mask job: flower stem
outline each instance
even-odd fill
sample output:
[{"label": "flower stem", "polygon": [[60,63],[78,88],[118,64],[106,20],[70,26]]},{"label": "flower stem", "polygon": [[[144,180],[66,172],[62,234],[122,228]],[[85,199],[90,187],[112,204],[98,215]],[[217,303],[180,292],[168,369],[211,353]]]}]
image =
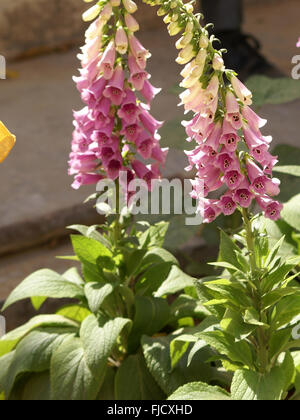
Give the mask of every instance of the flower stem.
[{"label": "flower stem", "polygon": [[[253,306],[257,311],[259,315],[259,322],[267,323],[263,311],[261,301],[262,303],[262,297],[259,272],[259,268],[257,264],[255,244],[254,237],[251,220],[250,219],[247,210],[243,208],[242,212],[246,234],[247,248],[248,246],[250,264],[251,270],[251,277],[252,282],[256,287],[256,291],[252,295]],[[269,362],[268,341],[266,335],[266,329],[264,326],[260,326],[257,328],[255,340],[257,343],[257,359],[259,371],[260,373],[264,373],[268,371],[269,366]]]},{"label": "flower stem", "polygon": [[248,212],[244,207],[242,210],[242,214],[244,222],[246,233],[246,239],[250,257],[250,263],[252,275],[256,272],[257,268],[256,259],[255,247],[251,221],[248,216]]}]

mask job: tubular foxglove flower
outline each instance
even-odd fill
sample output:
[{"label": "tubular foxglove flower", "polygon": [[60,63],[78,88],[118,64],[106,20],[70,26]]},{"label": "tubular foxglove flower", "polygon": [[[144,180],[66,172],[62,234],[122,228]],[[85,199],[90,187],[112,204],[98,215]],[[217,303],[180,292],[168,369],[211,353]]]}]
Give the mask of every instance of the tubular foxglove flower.
[{"label": "tubular foxglove flower", "polygon": [[[92,6],[84,15],[85,20],[89,21],[97,18],[86,31],[86,42],[79,57],[82,64],[79,77],[73,77],[83,101],[87,105],[82,110],[74,113],[74,128],[72,146],[69,163],[69,174],[75,176],[73,187],[77,189],[82,185],[93,184],[106,177],[117,181],[121,170],[129,175],[129,181],[137,177],[144,179],[150,186],[151,179],[160,178],[160,170],[164,166],[168,150],[160,148],[158,130],[163,125],[150,115],[150,103],[161,90],[154,87],[148,80],[151,76],[146,70],[147,59],[151,56],[149,51],[145,49],[133,33],[138,32],[139,26],[132,14],[136,11],[136,4],[131,0],[112,0],[104,6]],[[115,13],[118,24],[114,31],[106,24]],[[139,90],[147,103],[142,103],[136,95]],[[139,160],[150,160],[149,165]],[[122,187],[124,183],[120,181]]]}]

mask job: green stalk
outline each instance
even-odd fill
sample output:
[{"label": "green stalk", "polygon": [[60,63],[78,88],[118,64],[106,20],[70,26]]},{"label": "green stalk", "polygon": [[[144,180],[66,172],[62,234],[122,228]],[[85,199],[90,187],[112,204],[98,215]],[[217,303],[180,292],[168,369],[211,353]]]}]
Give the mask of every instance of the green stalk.
[{"label": "green stalk", "polygon": [[[259,275],[259,268],[257,265],[255,244],[254,237],[251,220],[250,219],[247,210],[243,208],[242,213],[246,234],[247,247],[248,247],[252,281],[255,285],[257,290],[252,296],[253,305],[258,312],[259,313],[260,321],[266,323],[266,318],[262,310],[262,304],[261,306],[262,298]],[[269,359],[268,344],[266,335],[265,331],[265,327],[261,326],[257,328],[257,359],[259,367],[259,371],[262,373],[266,373],[269,368]]]}]

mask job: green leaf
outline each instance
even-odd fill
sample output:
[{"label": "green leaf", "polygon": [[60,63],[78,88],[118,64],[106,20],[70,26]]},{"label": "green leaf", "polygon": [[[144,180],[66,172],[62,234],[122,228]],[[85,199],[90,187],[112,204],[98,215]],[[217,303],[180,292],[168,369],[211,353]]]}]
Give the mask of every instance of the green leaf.
[{"label": "green leaf", "polygon": [[69,327],[73,327],[78,328],[78,324],[75,322],[63,317],[59,315],[41,315],[31,319],[29,322],[18,328],[10,332],[4,336],[0,340],[0,356],[1,356],[13,350],[18,343],[22,339],[33,330],[42,327]]},{"label": "green leaf", "polygon": [[290,165],[292,166],[277,166],[274,168],[274,172],[276,172],[291,175],[295,176],[300,177],[300,166],[294,166]]},{"label": "green leaf", "polygon": [[107,364],[107,359],[116,343],[120,334],[125,327],[130,325],[130,320],[119,318],[113,320],[106,323],[103,327],[99,326],[97,319],[92,315],[85,319],[81,327],[80,338],[67,340],[54,352],[51,364],[51,381],[52,399],[57,400],[95,400],[99,392],[101,386],[105,379]]},{"label": "green leaf", "polygon": [[36,311],[39,311],[40,309],[47,299],[46,297],[32,297],[31,300],[33,307]]},{"label": "green leaf", "polygon": [[200,319],[204,319],[205,317],[210,315],[210,313],[203,305],[199,303],[199,301],[187,295],[181,295],[171,304],[171,316],[175,319],[190,317]]},{"label": "green leaf", "polygon": [[248,366],[252,366],[253,364],[252,352],[249,346],[245,341],[235,342],[234,338],[229,334],[228,334],[223,331],[214,331],[210,332],[205,332],[197,334],[198,338],[205,341],[209,345],[216,349],[221,355],[224,355],[234,362],[237,362]]},{"label": "green leaf", "polygon": [[243,318],[245,323],[248,324],[257,326],[261,326],[268,327],[269,329],[269,325],[267,325],[264,323],[260,321],[260,318],[259,313],[254,309],[256,308],[250,308],[246,310]]},{"label": "green leaf", "polygon": [[80,336],[85,355],[85,359],[87,364],[95,376],[102,376],[106,366],[107,360],[119,337],[123,329],[130,326],[132,322],[128,319],[122,318],[116,318],[113,320],[108,322],[101,327],[97,319],[93,314],[83,321],[80,332]]},{"label": "green leaf", "polygon": [[104,381],[102,385],[99,393],[97,397],[98,402],[99,401],[112,401],[116,399],[115,396],[115,386],[116,368],[109,366],[108,366],[106,370],[106,373]]},{"label": "green leaf", "polygon": [[271,78],[266,76],[260,75],[255,75],[248,79],[247,84],[248,88],[252,91],[253,95],[253,102],[259,107],[265,104],[281,104],[293,101],[294,100],[300,98],[300,89],[298,81],[292,79],[287,77],[277,78]]},{"label": "green leaf", "polygon": [[145,272],[141,276],[135,286],[135,290],[137,294],[143,295],[152,296],[155,291],[160,288],[160,287],[165,281],[168,277],[172,267],[172,263],[167,262],[167,263],[163,262],[163,263],[152,266]]},{"label": "green leaf", "polygon": [[73,267],[68,270],[62,275],[64,278],[72,283],[76,284],[81,287],[82,286],[84,286],[84,281],[79,273],[77,268],[75,267]]},{"label": "green leaf", "polygon": [[187,351],[190,345],[190,343],[194,343],[198,341],[197,337],[190,335],[183,335],[176,338],[171,342],[170,346],[171,368],[174,369],[174,368],[178,363],[183,356]]},{"label": "green leaf", "polygon": [[285,379],[280,367],[274,367],[269,374],[260,374],[260,373],[248,370],[239,370],[235,372],[231,388],[232,399],[235,400],[268,400],[266,401],[280,400],[285,386]]},{"label": "green leaf", "polygon": [[215,400],[219,401],[224,400],[231,400],[230,394],[221,388],[216,386],[210,386],[204,383],[198,382],[193,382],[195,383],[190,383],[183,386],[176,390],[167,400],[174,400],[187,401],[191,400],[206,401],[211,401]]},{"label": "green leaf", "polygon": [[74,249],[75,254],[77,255],[82,263],[86,263],[94,265],[99,265],[103,268],[111,269],[113,264],[113,256],[111,252],[104,245],[97,241],[97,240],[78,235],[71,235],[72,244]]},{"label": "green leaf", "polygon": [[235,271],[236,269],[241,270],[243,270],[243,267],[238,260],[237,255],[241,253],[240,249],[230,237],[223,231],[221,231],[221,236],[220,249],[218,261],[227,263],[234,267],[234,270],[228,266],[227,268],[231,271]]},{"label": "green leaf", "polygon": [[85,400],[95,400],[97,396],[104,379],[104,375],[97,377],[94,372],[92,372],[87,363],[85,353],[80,338],[70,338],[64,342],[54,353],[51,362],[51,368],[50,372],[51,376],[51,399],[60,401]]},{"label": "green leaf", "polygon": [[299,293],[298,295],[294,295],[283,298],[276,306],[273,312],[272,317],[272,324],[274,328],[278,329],[283,326],[292,322],[300,313],[300,298]]},{"label": "green leaf", "polygon": [[218,281],[206,282],[202,284],[209,289],[209,293],[213,298],[218,299],[226,299],[234,305],[234,306],[239,307],[246,308],[251,305],[251,301],[247,295],[245,290],[243,286],[239,283],[235,283],[224,280],[216,280]]},{"label": "green leaf", "polygon": [[178,267],[174,265],[171,270],[167,278],[159,288],[155,294],[156,297],[160,297],[171,294],[174,294],[188,287],[194,287],[195,285],[196,279],[186,274]]},{"label": "green leaf", "polygon": [[1,398],[6,399],[9,397],[4,391],[7,385],[8,372],[15,354],[15,351],[13,351],[9,353],[4,355],[5,356],[0,357],[0,396],[3,395],[0,399],[1,401]]},{"label": "green leaf", "polygon": [[292,328],[285,328],[287,329],[282,329],[278,331],[273,332],[269,342],[269,351],[270,359],[273,359],[273,357],[280,354],[283,350],[290,340],[292,335]]},{"label": "green leaf", "polygon": [[136,350],[140,343],[141,335],[147,335],[151,336],[156,333],[158,333],[165,327],[168,322],[170,318],[170,309],[168,304],[166,300],[162,299],[145,296],[136,296],[135,301],[135,308],[136,308],[133,326],[129,339],[129,351],[130,353]]},{"label": "green leaf", "polygon": [[165,399],[165,395],[159,387],[149,372],[145,363],[143,356],[139,354],[129,356],[122,364],[117,373],[115,383],[115,395],[117,400],[143,401],[150,400],[161,400]]},{"label": "green leaf", "polygon": [[80,325],[84,320],[84,319],[91,315],[91,311],[84,307],[79,305],[66,305],[58,310],[56,314],[75,321],[79,323]]},{"label": "green leaf", "polygon": [[[216,381],[229,384],[229,378],[225,373],[217,368],[206,363],[207,359],[212,355],[208,347],[196,353],[188,367],[187,366],[188,354],[186,353],[180,360],[173,370],[171,369],[170,346],[171,341],[177,336],[175,334],[168,337],[162,337],[152,338],[144,336],[142,340],[142,345],[145,358],[149,371],[165,394],[170,395],[180,387],[189,382],[199,381],[200,380],[204,382]],[[180,334],[185,333],[182,330]]]},{"label": "green leaf", "polygon": [[276,284],[284,282],[284,281],[289,273],[299,264],[299,257],[295,257],[297,258],[287,259],[285,263],[277,268],[265,277],[262,282],[262,289],[264,293],[268,292],[272,290]]},{"label": "green leaf", "polygon": [[169,223],[165,222],[161,222],[151,227],[141,235],[140,240],[140,245],[142,248],[149,247],[147,248],[156,247],[163,247],[164,242],[167,231],[169,227]]},{"label": "green leaf", "polygon": [[8,307],[17,302],[24,299],[34,297],[40,297],[42,296],[52,298],[81,298],[84,296],[82,288],[64,279],[62,276],[51,270],[46,269],[42,270],[39,270],[28,277],[11,293],[4,305],[3,310],[7,309]]},{"label": "green leaf", "polygon": [[174,265],[179,265],[178,260],[168,251],[162,248],[157,247],[151,249],[146,253],[141,262],[141,269],[145,269],[146,268],[150,265],[164,263],[170,263]]},{"label": "green leaf", "polygon": [[255,326],[245,324],[242,317],[241,312],[232,309],[232,308],[227,310],[220,324],[221,328],[226,332],[233,336],[238,341],[244,340],[255,330]]},{"label": "green leaf", "polygon": [[296,287],[287,287],[283,289],[277,289],[265,295],[262,300],[262,309],[264,310],[269,308],[275,304],[283,298],[283,297],[291,295],[300,295],[300,289]]},{"label": "green leaf", "polygon": [[93,239],[99,242],[103,245],[108,249],[111,249],[111,245],[109,241],[101,234],[97,231],[98,227],[97,225],[93,226],[75,225],[73,225],[68,227],[68,229],[75,230],[82,234],[84,236],[88,238]]},{"label": "green leaf", "polygon": [[239,272],[244,275],[246,275],[240,269],[233,265],[229,263],[225,262],[213,262],[208,264],[209,265],[213,266],[227,269],[228,271],[232,273]]},{"label": "green leaf", "polygon": [[51,397],[50,382],[50,377],[49,372],[44,372],[42,373],[36,373],[31,375],[29,379],[26,383],[22,391],[22,401],[49,401]]},{"label": "green leaf", "polygon": [[53,353],[58,346],[65,340],[70,337],[74,337],[77,329],[73,328],[46,328],[42,329],[36,330],[28,334],[17,346],[12,360],[11,361],[5,380],[4,388],[6,396],[9,396],[16,378],[19,374],[27,372],[42,372],[48,370],[50,367],[50,361]]},{"label": "green leaf", "polygon": [[294,197],[287,203],[284,206],[284,208],[282,212],[282,218],[291,226],[295,229],[299,231],[300,231],[300,216],[299,218],[300,210],[300,194],[299,194]]},{"label": "green leaf", "polygon": [[97,313],[101,307],[101,306],[106,298],[107,297],[112,293],[114,289],[113,285],[109,284],[104,285],[100,283],[87,283],[85,287],[85,294],[87,298],[90,310],[94,313]]}]

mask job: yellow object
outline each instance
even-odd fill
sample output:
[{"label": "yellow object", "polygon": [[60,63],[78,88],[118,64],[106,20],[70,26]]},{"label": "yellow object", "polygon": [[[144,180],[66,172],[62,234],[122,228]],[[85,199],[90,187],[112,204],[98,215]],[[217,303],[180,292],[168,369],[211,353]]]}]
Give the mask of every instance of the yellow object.
[{"label": "yellow object", "polygon": [[13,148],[16,141],[16,137],[9,132],[9,131],[1,121],[0,122],[0,163],[3,162]]}]

